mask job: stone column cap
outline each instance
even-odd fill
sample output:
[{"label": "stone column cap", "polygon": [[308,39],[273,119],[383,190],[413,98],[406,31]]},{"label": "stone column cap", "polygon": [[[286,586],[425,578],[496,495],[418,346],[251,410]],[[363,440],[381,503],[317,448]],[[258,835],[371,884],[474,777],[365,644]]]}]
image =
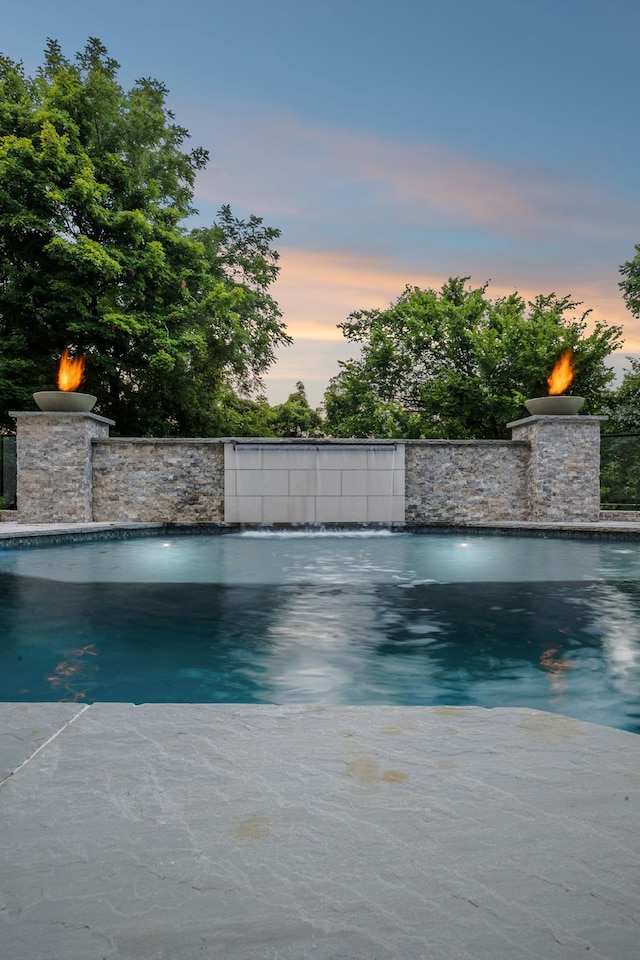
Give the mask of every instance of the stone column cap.
[{"label": "stone column cap", "polygon": [[45,417],[59,419],[89,419],[112,426],[115,425],[115,421],[90,412],[68,412],[52,411],[48,412],[40,411],[9,411],[9,416],[14,418]]},{"label": "stone column cap", "polygon": [[507,428],[511,428],[536,422],[551,422],[555,423],[560,422],[595,422],[606,421],[609,417],[602,415],[593,415],[579,414],[575,415],[557,414],[553,415],[547,414],[544,415],[538,414],[507,423]]}]

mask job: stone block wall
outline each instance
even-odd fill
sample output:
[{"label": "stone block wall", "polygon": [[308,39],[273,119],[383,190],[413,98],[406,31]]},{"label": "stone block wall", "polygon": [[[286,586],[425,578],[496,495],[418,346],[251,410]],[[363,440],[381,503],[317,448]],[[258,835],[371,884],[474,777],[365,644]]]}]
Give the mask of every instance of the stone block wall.
[{"label": "stone block wall", "polygon": [[528,472],[529,444],[525,442],[501,441],[430,441],[406,441],[405,456],[406,486],[406,507],[405,518],[408,523],[450,523],[489,522],[526,520],[528,508]]},{"label": "stone block wall", "polygon": [[600,513],[600,422],[605,417],[577,416],[533,416],[509,424],[514,440],[526,442],[530,449],[528,471],[528,519],[535,521],[557,522],[568,521],[598,521]]},{"label": "stone block wall", "polygon": [[224,520],[224,445],[220,440],[202,439],[114,439],[95,441],[93,445],[93,519],[97,521],[188,522],[214,522]]},{"label": "stone block wall", "polygon": [[108,436],[109,427],[114,422],[93,414],[24,412],[17,415],[18,423],[16,452],[17,470],[17,504],[19,521],[27,523],[92,521],[93,517],[91,444],[93,440]]},{"label": "stone block wall", "polygon": [[320,441],[189,439],[108,439],[109,420],[92,414],[17,412],[18,522],[124,522],[345,523],[406,522],[412,524],[529,521],[549,522],[599,521],[599,417],[536,416],[512,423],[513,441]]}]

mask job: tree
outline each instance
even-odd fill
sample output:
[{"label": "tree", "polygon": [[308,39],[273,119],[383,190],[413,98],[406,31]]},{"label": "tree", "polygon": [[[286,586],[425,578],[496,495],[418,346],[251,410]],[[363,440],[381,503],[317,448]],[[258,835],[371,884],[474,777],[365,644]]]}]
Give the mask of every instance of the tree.
[{"label": "tree", "polygon": [[578,304],[550,293],[528,304],[516,293],[490,301],[486,285],[475,289],[466,286],[467,278],[450,278],[439,291],[409,287],[387,310],[356,311],[340,326],[348,340],[361,345],[361,357],[341,363],[342,370],[331,382],[325,396],[327,431],[337,436],[364,436],[422,438],[499,438],[507,436],[506,423],[526,415],[524,400],[547,393],[546,379],[560,354],[570,348],[577,370],[572,392],[586,397],[585,412],[598,412],[601,392],[613,375],[603,361],[620,344],[622,328],[596,321],[592,334],[585,335],[587,312],[574,316]]},{"label": "tree", "polygon": [[[640,358],[626,357],[629,364],[618,387],[608,392],[604,399],[603,410],[608,419],[603,425],[603,433],[601,447],[601,499],[604,506],[621,509],[637,509],[640,504],[640,386]],[[640,245],[636,245],[634,258],[620,266],[620,272],[624,278],[619,284],[628,308],[634,316],[640,317]]]},{"label": "tree", "polygon": [[315,437],[324,435],[322,431],[323,423],[319,414],[309,404],[304,385],[301,381],[297,381],[295,392],[291,393],[284,403],[271,408],[271,425],[272,435],[280,437]]},{"label": "tree", "polygon": [[624,278],[619,285],[623,292],[623,297],[630,312],[636,317],[640,317],[640,244],[635,246],[635,257],[631,260],[624,263],[620,268],[620,272]]},{"label": "tree", "polygon": [[608,418],[604,424],[601,445],[601,498],[603,505],[620,509],[639,509],[640,499],[640,359],[627,357],[630,369],[625,370],[622,381],[618,387],[607,394],[603,409]]},{"label": "tree", "polygon": [[21,65],[0,56],[0,413],[7,424],[6,410],[32,405],[31,392],[53,386],[57,361],[66,345],[87,355],[86,391],[98,395],[97,411],[114,419],[121,434],[208,435],[225,427],[219,404],[233,386],[244,391],[254,387],[273,360],[276,346],[290,342],[277,305],[267,291],[278,273],[277,256],[271,245],[280,232],[263,226],[260,217],[238,220],[225,205],[213,227],[187,230],[196,175],[209,157],[203,148],[185,149],[188,132],[176,123],[167,105],[167,89],[158,81],[142,78],[127,92],[117,82],[118,65],[98,39],[91,39],[71,63],[55,41],[48,41],[43,66],[34,78],[26,77]]},{"label": "tree", "polygon": [[631,368],[624,371],[622,380],[617,388],[608,392],[604,398],[603,411],[608,417],[605,427],[606,433],[640,433],[640,359],[631,356],[626,358]]},{"label": "tree", "polygon": [[[623,379],[618,388],[610,392],[607,398],[606,411],[609,418],[607,429],[608,433],[640,432],[640,358],[627,357],[631,369],[624,371]],[[619,284],[627,307],[634,316],[640,318],[640,244],[635,246],[635,257],[620,266],[619,271],[624,278]]]}]

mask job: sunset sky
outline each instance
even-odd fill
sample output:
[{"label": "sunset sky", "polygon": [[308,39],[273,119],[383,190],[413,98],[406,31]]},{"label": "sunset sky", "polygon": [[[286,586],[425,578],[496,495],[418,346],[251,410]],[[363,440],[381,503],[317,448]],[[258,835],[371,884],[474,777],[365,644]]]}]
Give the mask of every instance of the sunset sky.
[{"label": "sunset sky", "polygon": [[48,36],[59,40],[69,58],[92,36],[99,37],[122,66],[120,81],[126,86],[145,75],[165,82],[177,121],[190,130],[193,144],[209,148],[212,160],[197,182],[196,201],[202,222],[210,223],[223,202],[243,217],[253,213],[279,230],[280,277],[273,290],[295,344],[282,352],[266,383],[270,401],[281,402],[301,379],[314,406],[319,403],[327,383],[354,350],[336,327],[352,310],[387,305],[410,284],[439,287],[450,276],[470,276],[474,286],[490,281],[490,296],[518,290],[525,298],[552,291],[582,301],[597,319],[624,324],[625,354],[640,355],[640,323],[625,310],[618,286],[620,264],[632,258],[640,236],[640,127],[638,123],[640,4],[637,0],[450,0],[436,4],[430,0],[237,0],[233,4],[210,0],[112,0],[104,5],[86,0],[32,0],[28,5],[6,4],[0,30],[0,51],[35,72]]}]

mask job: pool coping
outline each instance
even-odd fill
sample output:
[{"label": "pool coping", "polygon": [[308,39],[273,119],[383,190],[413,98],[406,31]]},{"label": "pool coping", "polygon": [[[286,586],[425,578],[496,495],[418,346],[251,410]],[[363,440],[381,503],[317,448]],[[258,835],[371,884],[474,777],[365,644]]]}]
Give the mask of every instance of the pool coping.
[{"label": "pool coping", "polygon": [[640,539],[640,522],[614,520],[557,522],[518,521],[414,524],[410,523],[356,524],[332,523],[317,524],[242,524],[218,522],[128,522],[22,523],[6,520],[0,523],[0,550],[4,543],[14,548],[49,545],[96,540],[117,540],[157,535],[214,533],[223,534],[259,529],[267,531],[312,530],[322,529],[328,531],[385,531],[422,534],[437,533],[454,533],[543,537],[552,536],[583,539]]}]

